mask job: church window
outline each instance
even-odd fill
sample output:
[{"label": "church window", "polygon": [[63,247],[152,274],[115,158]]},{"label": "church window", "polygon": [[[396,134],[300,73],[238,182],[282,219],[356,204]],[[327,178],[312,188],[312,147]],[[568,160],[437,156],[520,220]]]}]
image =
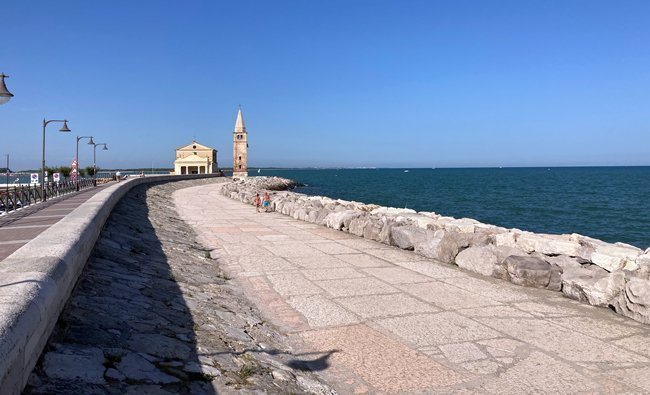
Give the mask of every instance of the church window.
[{"label": "church window", "polygon": [[193,153],[195,156],[197,154],[195,150]]},{"label": "church window", "polygon": [[237,139],[240,140],[242,139],[242,135],[237,135]]},{"label": "church window", "polygon": [[243,166],[239,165],[239,169],[243,168],[241,167]]},{"label": "church window", "polygon": [[238,159],[241,160],[242,159],[240,155]]},{"label": "church window", "polygon": [[193,145],[193,149],[196,149],[196,145]]}]

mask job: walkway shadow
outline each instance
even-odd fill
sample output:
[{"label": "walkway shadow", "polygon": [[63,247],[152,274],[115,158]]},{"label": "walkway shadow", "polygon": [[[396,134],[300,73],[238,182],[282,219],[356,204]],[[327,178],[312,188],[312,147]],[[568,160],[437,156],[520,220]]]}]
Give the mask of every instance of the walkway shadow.
[{"label": "walkway shadow", "polygon": [[[176,260],[181,263],[201,260],[200,253],[179,243],[170,249],[169,243],[190,236],[183,221],[175,221],[171,193],[182,181],[158,186],[140,186],[133,189],[117,205],[106,223],[82,274],[24,391],[28,394],[141,393],[152,391],[156,392],[216,394],[210,379],[219,371],[198,358],[194,321],[176,277],[179,273],[171,268]],[[150,205],[157,207],[152,213],[149,209]]]}]

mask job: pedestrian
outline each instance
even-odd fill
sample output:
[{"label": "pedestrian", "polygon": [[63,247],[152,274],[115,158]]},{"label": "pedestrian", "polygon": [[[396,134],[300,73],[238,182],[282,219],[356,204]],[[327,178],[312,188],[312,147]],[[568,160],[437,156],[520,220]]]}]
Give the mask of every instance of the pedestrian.
[{"label": "pedestrian", "polygon": [[263,207],[266,213],[267,212],[268,212],[270,208],[270,204],[271,200],[269,195],[268,192],[265,192],[264,194],[263,203]]},{"label": "pedestrian", "polygon": [[260,212],[261,206],[262,204],[262,200],[259,194],[260,193],[256,193],[255,199],[254,200],[254,204],[256,208],[256,212]]}]

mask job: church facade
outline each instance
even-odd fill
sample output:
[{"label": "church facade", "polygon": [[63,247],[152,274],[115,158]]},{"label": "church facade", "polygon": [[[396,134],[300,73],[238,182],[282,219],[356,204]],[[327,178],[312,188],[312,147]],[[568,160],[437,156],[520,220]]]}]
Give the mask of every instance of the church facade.
[{"label": "church facade", "polygon": [[243,118],[241,107],[240,107],[238,112],[233,135],[233,179],[245,178],[248,176],[247,167],[247,150],[248,146],[247,133]]},{"label": "church facade", "polygon": [[178,175],[191,174],[210,174],[218,172],[217,154],[217,150],[194,141],[191,144],[177,148],[176,151],[176,158],[174,162],[174,174]]}]

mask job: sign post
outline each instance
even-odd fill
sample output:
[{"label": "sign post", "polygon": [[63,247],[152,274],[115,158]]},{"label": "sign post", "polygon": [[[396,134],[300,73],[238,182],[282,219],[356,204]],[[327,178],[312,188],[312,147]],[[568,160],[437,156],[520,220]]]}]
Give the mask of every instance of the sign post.
[{"label": "sign post", "polygon": [[71,180],[74,184],[75,183],[77,182],[78,172],[78,163],[76,159],[74,159],[71,164]]}]

